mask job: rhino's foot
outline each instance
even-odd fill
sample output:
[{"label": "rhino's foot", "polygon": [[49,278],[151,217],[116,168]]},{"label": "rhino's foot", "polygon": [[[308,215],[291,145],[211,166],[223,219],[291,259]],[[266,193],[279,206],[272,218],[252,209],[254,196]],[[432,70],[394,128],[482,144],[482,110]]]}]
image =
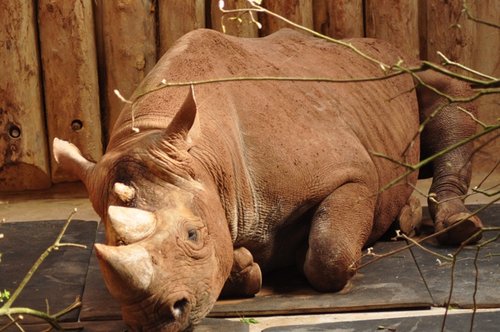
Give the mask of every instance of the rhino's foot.
[{"label": "rhino's foot", "polygon": [[253,261],[253,255],[245,248],[242,247],[234,250],[234,257],[232,270],[230,275],[223,288],[222,293],[222,297],[248,296],[252,296],[260,291],[262,284],[262,274],[259,265]]},{"label": "rhino's foot", "polygon": [[418,234],[422,224],[422,209],[420,201],[417,197],[411,195],[406,205],[402,208],[398,217],[399,228],[402,232],[408,236],[414,236]]},{"label": "rhino's foot", "polygon": [[468,240],[468,244],[472,244],[475,243],[481,239],[481,234],[474,236],[483,226],[481,220],[476,216],[470,216],[470,212],[461,212],[459,213],[453,214],[443,219],[436,219],[435,226],[435,231],[438,232],[445,230],[448,230],[437,236],[439,243],[446,245],[458,245]]},{"label": "rhino's foot", "polygon": [[323,292],[337,292],[342,290],[347,286],[349,281],[354,275],[356,271],[356,260],[352,257],[343,257],[337,261],[328,261],[327,259],[319,260],[314,259],[312,256],[308,255],[304,265],[304,273],[312,287],[318,291]]},{"label": "rhino's foot", "polygon": [[482,239],[480,234],[471,239],[471,237],[483,227],[481,220],[476,215],[472,216],[459,198],[456,199],[442,199],[439,203],[431,201],[429,203],[430,211],[433,216],[435,228],[435,232],[444,232],[437,236],[437,240],[444,245],[458,245],[467,240],[468,244],[472,244]]},{"label": "rhino's foot", "polygon": [[368,238],[373,225],[374,208],[376,198],[373,187],[369,187],[365,184],[370,182],[370,178],[355,182],[348,182],[338,188],[322,201],[316,210],[313,217],[308,242],[308,247],[303,268],[305,275],[309,282],[316,290],[324,292],[336,292],[343,289],[356,272],[361,256],[361,250]]}]

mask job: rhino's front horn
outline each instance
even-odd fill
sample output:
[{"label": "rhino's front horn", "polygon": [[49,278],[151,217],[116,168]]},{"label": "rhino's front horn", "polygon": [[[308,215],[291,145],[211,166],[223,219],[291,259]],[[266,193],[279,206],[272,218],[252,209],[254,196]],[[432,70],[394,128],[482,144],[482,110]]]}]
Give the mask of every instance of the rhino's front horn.
[{"label": "rhino's front horn", "polygon": [[112,295],[120,301],[126,302],[144,294],[147,290],[152,280],[154,271],[151,257],[144,247],[138,245],[122,246],[117,247],[100,244],[95,244],[95,247],[100,266],[108,289]]},{"label": "rhino's front horn", "polygon": [[126,244],[135,243],[147,237],[153,233],[156,225],[156,219],[154,213],[139,209],[116,206],[109,206],[108,211],[108,215],[112,230],[117,238],[115,240],[124,242]]}]

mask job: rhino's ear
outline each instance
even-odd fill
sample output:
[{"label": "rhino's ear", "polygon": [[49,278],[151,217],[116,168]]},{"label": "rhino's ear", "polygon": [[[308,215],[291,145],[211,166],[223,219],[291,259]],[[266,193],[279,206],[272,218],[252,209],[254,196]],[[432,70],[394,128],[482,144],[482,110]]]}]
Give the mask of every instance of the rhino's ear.
[{"label": "rhino's ear", "polygon": [[199,137],[200,130],[198,116],[197,107],[194,92],[194,87],[191,85],[189,92],[180,109],[176,114],[167,128],[165,132],[165,136],[168,141],[171,141],[181,139],[186,143],[188,147],[192,146],[194,141]]},{"label": "rhino's ear", "polygon": [[54,137],[53,146],[53,152],[55,160],[63,168],[67,170],[72,174],[76,176],[84,183],[87,188],[89,188],[89,182],[91,173],[96,164],[84,158],[79,149],[74,145],[66,141]]}]

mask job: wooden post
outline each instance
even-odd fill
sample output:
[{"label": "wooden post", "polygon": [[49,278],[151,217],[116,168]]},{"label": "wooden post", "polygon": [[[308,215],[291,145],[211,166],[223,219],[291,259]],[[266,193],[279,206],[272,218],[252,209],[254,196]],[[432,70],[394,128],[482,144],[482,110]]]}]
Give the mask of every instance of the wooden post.
[{"label": "wooden post", "polygon": [[114,89],[118,89],[125,98],[129,98],[137,86],[156,63],[155,0],[132,0],[110,1],[101,1],[101,6],[96,8],[103,13],[98,13],[101,17],[105,58],[106,92],[106,127],[110,132],[124,105],[114,94]]},{"label": "wooden post", "polygon": [[406,54],[418,60],[420,54],[419,39],[419,5],[418,0],[366,0],[365,5],[365,13],[366,37],[371,37],[386,40],[399,48]]},{"label": "wooden post", "polygon": [[[486,74],[496,77],[500,77],[500,29],[479,23],[475,23],[475,35],[473,47],[473,54],[472,67]],[[492,139],[497,133],[490,133],[492,134],[481,138],[477,142],[478,146],[488,141],[492,141],[482,148],[480,152],[475,155],[474,164],[474,170],[482,173],[486,173],[493,169],[498,161],[498,153],[500,150],[500,138]],[[496,0],[482,0],[480,1],[469,1],[471,13],[473,16],[485,21],[497,23],[500,22],[500,1]],[[494,124],[500,118],[499,95],[494,93],[494,95],[484,96],[478,100],[479,111],[478,118],[482,121],[488,124]]]},{"label": "wooden post", "polygon": [[473,44],[476,24],[468,20],[461,14],[462,8],[462,1],[442,1],[426,0],[427,20],[427,59],[438,63],[442,61],[436,53],[440,51],[453,61],[459,61],[463,64],[468,65],[472,65],[473,53]]},{"label": "wooden post", "polygon": [[[313,0],[291,0],[285,1],[267,0],[263,0],[263,7],[307,28],[313,29]],[[267,35],[277,31],[280,29],[285,27],[292,28],[291,26],[284,22],[268,15],[263,14],[262,17],[263,28],[262,29],[262,35]]]},{"label": "wooden post", "polygon": [[17,191],[33,189],[42,189],[51,186],[46,135],[41,98],[40,72],[38,58],[36,31],[33,1],[1,0],[0,5],[0,16],[2,20],[0,27],[0,191]]},{"label": "wooden post", "polygon": [[316,0],[313,2],[314,24],[314,30],[328,36],[340,39],[344,38],[363,37],[364,35],[363,0]]},{"label": "wooden post", "polygon": [[177,39],[188,32],[196,29],[205,27],[205,0],[158,0],[159,22],[159,34],[160,48],[158,57],[161,57],[173,44]]},{"label": "wooden post", "polygon": [[[46,119],[47,120],[49,143],[56,137],[68,140],[78,146],[86,158],[96,161],[102,156],[102,146],[98,80],[92,9],[92,0],[39,0],[39,21],[40,43],[44,83]],[[78,179],[62,171],[52,159],[52,182],[73,181]]]},{"label": "wooden post", "polygon": [[[243,37],[258,37],[259,33],[259,30],[256,24],[251,22],[251,19],[248,12],[244,12],[240,17],[242,21],[240,22],[234,19],[237,15],[226,14],[224,17],[224,29],[226,34]],[[223,32],[222,24],[223,14],[218,5],[218,0],[211,0],[211,28]],[[251,7],[246,0],[227,0],[225,3],[224,9],[228,10],[235,9],[251,8]],[[252,17],[258,22],[259,17],[255,12]]]}]

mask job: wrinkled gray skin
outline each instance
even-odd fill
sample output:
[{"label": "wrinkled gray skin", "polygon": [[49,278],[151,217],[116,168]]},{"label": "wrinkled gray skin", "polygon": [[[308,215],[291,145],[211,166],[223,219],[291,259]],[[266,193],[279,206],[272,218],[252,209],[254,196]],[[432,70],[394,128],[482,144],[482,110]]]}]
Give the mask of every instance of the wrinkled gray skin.
[{"label": "wrinkled gray skin", "polygon": [[[422,152],[418,140],[404,153],[422,120],[445,101],[424,87],[413,89],[414,81],[406,74],[387,79],[352,83],[249,81],[196,85],[193,92],[187,86],[159,90],[144,96],[134,105],[136,133],[132,131],[130,106],[125,107],[112,133],[107,152],[97,164],[85,159],[74,145],[58,139],[54,140],[54,154],[59,163],[80,177],[87,187],[94,207],[106,225],[107,245],[95,245],[106,284],[112,295],[121,303],[124,321],[135,331],[173,331],[189,329],[207,314],[222,291],[228,294],[253,295],[260,289],[262,273],[283,266],[297,264],[313,287],[321,291],[337,291],[342,289],[355,272],[362,248],[382,236],[405,206],[413,189],[406,183],[415,183],[417,175],[413,174],[397,185],[382,192],[379,188],[406,171],[402,166],[370,153],[375,152],[409,163],[417,163],[421,151],[426,157],[474,133],[474,121],[453,105],[445,107],[428,125],[422,136]],[[158,86],[163,79],[172,82],[243,76],[329,77],[339,79],[362,78],[382,76],[380,67],[339,46],[289,30],[284,30],[263,39],[239,39],[207,30],[198,30],[183,37],[160,61],[136,91],[135,96]],[[442,204],[430,203],[437,230],[443,229],[463,218],[467,211],[458,197],[466,192],[470,177],[470,145],[466,145],[439,159],[429,167],[434,180],[431,190]],[[368,38],[350,41],[363,51],[389,64],[396,63],[401,54],[386,43]],[[463,97],[469,93],[465,85],[431,73],[421,73],[420,78],[448,93]],[[478,218],[472,217],[439,240],[445,243],[460,243],[482,226]],[[472,105],[461,105],[472,112],[476,111]]]}]

